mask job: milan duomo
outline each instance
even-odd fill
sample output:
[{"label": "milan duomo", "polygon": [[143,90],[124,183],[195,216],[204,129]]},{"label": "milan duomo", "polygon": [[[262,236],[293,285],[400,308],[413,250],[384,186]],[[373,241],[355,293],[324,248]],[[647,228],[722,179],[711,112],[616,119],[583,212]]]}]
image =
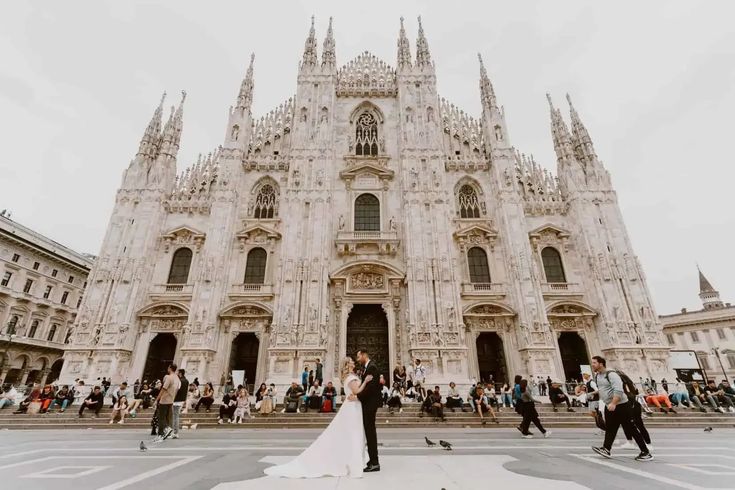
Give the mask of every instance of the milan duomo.
[{"label": "milan duomo", "polygon": [[401,19],[394,67],[366,51],[345,64],[338,64],[331,20],[320,51],[312,22],[298,70],[295,92],[263,117],[251,113],[256,78],[253,57],[228,114],[223,144],[177,175],[177,154],[183,126],[184,97],[165,119],[162,100],[143,134],[137,154],[124,172],[112,215],[66,352],[62,380],[111,376],[113,381],[157,378],[172,360],[198,380],[222,384],[232,370],[244,370],[249,384],[269,381],[283,387],[319,358],[324,363],[324,379],[338,381],[338,359],[365,346],[386,378],[398,363],[408,365],[417,357],[427,369],[427,383],[468,385],[473,379],[507,380],[515,374],[576,379],[593,354],[601,354],[632,377],[660,378],[668,374],[668,352],[640,263],[633,251],[611,180],[578,113],[569,100],[569,125],[549,97],[552,140],[557,158],[556,177],[512,145],[504,111],[480,58],[477,119],[437,94],[435,65],[420,19],[413,53]]}]

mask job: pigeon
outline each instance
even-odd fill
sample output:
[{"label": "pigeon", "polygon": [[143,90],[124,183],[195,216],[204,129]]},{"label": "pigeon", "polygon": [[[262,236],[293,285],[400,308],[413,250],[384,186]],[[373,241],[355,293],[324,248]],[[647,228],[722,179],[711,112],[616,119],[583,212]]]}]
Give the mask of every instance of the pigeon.
[{"label": "pigeon", "polygon": [[425,436],[425,440],[428,447],[432,447],[436,446],[436,443],[432,441]]},{"label": "pigeon", "polygon": [[704,428],[704,431],[706,432],[710,432],[714,429],[710,426],[708,426]]},{"label": "pigeon", "polygon": [[440,440],[439,443],[445,450],[450,451],[452,450],[452,444],[446,441],[442,440]]},{"label": "pigeon", "polygon": [[143,441],[140,441],[139,447],[140,451],[147,451],[148,449],[146,445],[145,445]]}]

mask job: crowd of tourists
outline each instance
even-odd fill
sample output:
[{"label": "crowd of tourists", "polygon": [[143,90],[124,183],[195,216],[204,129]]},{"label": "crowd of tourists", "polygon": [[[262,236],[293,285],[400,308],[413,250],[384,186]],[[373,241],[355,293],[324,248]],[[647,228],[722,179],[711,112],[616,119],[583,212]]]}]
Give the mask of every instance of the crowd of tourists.
[{"label": "crowd of tourists", "polygon": [[[735,412],[735,391],[728,381],[684,382],[677,378],[673,383],[640,378],[637,384],[619,370],[607,369],[604,358],[595,355],[591,363],[592,373],[584,373],[580,381],[555,382],[551,378],[515,376],[513,382],[495,383],[492,378],[474,382],[464,397],[452,381],[444,393],[439,386],[426,386],[426,368],[419,359],[414,359],[408,367],[397,364],[389,381],[381,374],[382,404],[391,413],[402,412],[406,403],[420,403],[419,416],[429,415],[436,421],[446,421],[445,410],[472,412],[485,424],[489,421],[499,423],[496,413],[505,409],[513,410],[523,418],[517,428],[524,439],[533,437],[530,427],[534,425],[545,438],[552,433],[543,427],[536,406],[544,398],[548,398],[555,412],[561,407],[573,412],[575,407],[585,407],[606,436],[603,445],[592,449],[603,457],[610,457],[615,434],[622,426],[626,440],[619,448],[641,450],[637,460],[651,460],[651,440],[642,418],[656,410],[666,413],[676,413],[674,407],[705,411]],[[196,377],[190,384],[183,369],[171,364],[162,380],[123,382],[113,388],[108,378],[98,379],[90,388],[80,379],[72,385],[34,385],[22,394],[12,385],[0,390],[0,409],[12,407],[17,414],[64,413],[71,404],[77,404],[80,419],[88,411],[98,418],[108,398],[110,409],[109,424],[120,423],[144,410],[152,409],[151,430],[157,441],[179,437],[181,415],[190,412],[211,411],[216,401],[216,392],[211,382],[201,385]],[[299,380],[294,380],[283,395],[281,413],[314,412],[335,412],[343,397],[331,381],[324,384],[322,362],[317,358],[313,366],[305,365]],[[218,423],[241,423],[255,414],[270,415],[277,409],[278,393],[275,384],[261,383],[252,397],[245,385],[234,386],[228,377],[218,408]]]}]

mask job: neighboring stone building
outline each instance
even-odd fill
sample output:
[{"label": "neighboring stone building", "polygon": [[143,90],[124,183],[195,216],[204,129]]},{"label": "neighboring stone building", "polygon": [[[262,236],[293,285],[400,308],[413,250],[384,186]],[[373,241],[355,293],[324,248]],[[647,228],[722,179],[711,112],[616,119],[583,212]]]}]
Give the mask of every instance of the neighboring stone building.
[{"label": "neighboring stone building", "polygon": [[155,111],[117,193],[115,206],[66,359],[63,377],[111,376],[115,380],[157,377],[171,359],[202,381],[222,382],[231,369],[244,369],[249,382],[288,383],[318,357],[324,361],[326,379],[335,379],[340,358],[366,345],[383,373],[418,356],[428,368],[429,382],[465,384],[478,377],[506,380],[516,373],[575,378],[591,355],[601,353],[634,375],[661,377],[667,373],[668,353],[640,264],[632,248],[608,172],[596,155],[591,139],[572,104],[570,130],[558,109],[551,106],[551,132],[559,169],[556,177],[511,145],[504,112],[480,59],[480,118],[474,118],[437,95],[435,66],[420,22],[414,58],[401,20],[395,68],[366,51],[339,68],[331,20],[319,60],[313,23],[306,41],[294,94],[262,118],[251,114],[254,82],[253,58],[228,116],[223,145],[177,176],[176,165],[183,120],[183,100],[162,125],[163,101]]},{"label": "neighboring stone building", "polygon": [[78,306],[81,302],[88,275],[93,263],[92,258],[75,252],[13,221],[3,212],[0,216],[0,385],[5,383],[18,384],[52,381],[59,377],[63,361],[63,351],[71,336]]},{"label": "neighboring stone building", "polygon": [[688,311],[684,307],[679,314],[663,315],[659,316],[668,343],[673,350],[691,350],[696,351],[697,357],[708,378],[713,378],[719,382],[724,376],[723,368],[731,382],[735,377],[735,306],[721,301],[719,294],[699,270],[699,283],[700,291],[699,296],[703,304],[703,309],[695,311]]}]

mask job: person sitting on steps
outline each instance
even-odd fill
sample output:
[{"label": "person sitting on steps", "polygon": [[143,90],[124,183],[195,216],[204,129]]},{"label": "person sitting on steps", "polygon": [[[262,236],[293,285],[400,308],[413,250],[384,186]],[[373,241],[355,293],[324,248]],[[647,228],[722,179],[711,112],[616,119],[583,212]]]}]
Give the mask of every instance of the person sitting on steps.
[{"label": "person sitting on steps", "polygon": [[429,400],[431,413],[434,420],[441,419],[441,421],[446,422],[446,418],[443,411],[442,397],[440,393],[440,386],[435,386],[433,391],[429,392],[427,398]]},{"label": "person sitting on steps", "polygon": [[222,403],[219,408],[219,413],[218,424],[223,424],[226,419],[231,424],[235,420],[233,419],[237,404],[237,398],[235,389],[231,388],[228,393],[224,394],[223,397]]},{"label": "person sitting on steps", "polygon": [[286,413],[289,409],[289,405],[296,408],[290,412],[299,412],[301,407],[302,399],[304,395],[304,391],[301,385],[300,385],[294,380],[291,385],[286,392],[284,398],[284,407],[280,413]]},{"label": "person sitting on steps", "polygon": [[242,387],[239,391],[236,401],[236,408],[234,412],[234,423],[242,424],[243,420],[246,418],[250,419],[251,418],[249,394],[246,388]]},{"label": "person sitting on steps", "polygon": [[447,394],[446,399],[446,408],[451,409],[453,413],[456,408],[462,409],[463,402],[454,382],[450,382],[449,386],[450,388]]},{"label": "person sitting on steps", "polygon": [[119,416],[119,420],[118,424],[124,424],[125,417],[128,413],[129,404],[128,404],[126,395],[123,395],[118,398],[113,406],[110,419],[108,424],[113,424]]},{"label": "person sitting on steps", "polygon": [[210,381],[204,385],[202,395],[195,407],[195,412],[198,412],[199,408],[204,405],[206,412],[210,412],[212,404],[214,403],[214,391],[213,386]]},{"label": "person sitting on steps", "polygon": [[101,390],[101,387],[98,385],[93,387],[93,391],[85,398],[80,407],[78,414],[79,418],[83,418],[83,414],[84,410],[88,408],[94,410],[95,414],[95,417],[98,417],[104,403],[104,395]]},{"label": "person sitting on steps", "polygon": [[394,384],[387,402],[389,413],[393,414],[396,408],[400,409],[399,410],[399,414],[403,412],[401,397],[402,388],[400,382],[395,382]]},{"label": "person sitting on steps", "polygon": [[51,408],[52,408],[54,404],[60,406],[59,412],[62,413],[65,411],[66,407],[74,402],[74,391],[70,390],[68,385],[64,385],[56,394],[55,398],[54,403]]},{"label": "person sitting on steps", "polygon": [[571,407],[570,399],[567,394],[563,392],[562,388],[560,383],[552,382],[551,387],[549,390],[549,397],[553,407],[553,411],[556,412],[558,411],[556,405],[563,403],[566,403],[568,412],[575,412]]},{"label": "person sitting on steps", "polygon": [[477,385],[475,391],[473,398],[473,405],[479,416],[484,426],[486,423],[483,414],[490,413],[492,417],[494,423],[499,424],[498,420],[484,393],[484,389],[481,385]]},{"label": "person sitting on steps", "polygon": [[325,412],[325,404],[328,400],[331,407],[330,412],[336,412],[336,389],[330,380],[324,388],[322,392],[321,401],[321,410]]},{"label": "person sitting on steps", "polygon": [[661,392],[664,388],[659,388],[660,392],[659,393],[655,393],[652,388],[648,388],[644,397],[647,404],[651,404],[658,408],[661,412],[666,413],[676,413],[672,406],[672,404],[667,393]]}]

